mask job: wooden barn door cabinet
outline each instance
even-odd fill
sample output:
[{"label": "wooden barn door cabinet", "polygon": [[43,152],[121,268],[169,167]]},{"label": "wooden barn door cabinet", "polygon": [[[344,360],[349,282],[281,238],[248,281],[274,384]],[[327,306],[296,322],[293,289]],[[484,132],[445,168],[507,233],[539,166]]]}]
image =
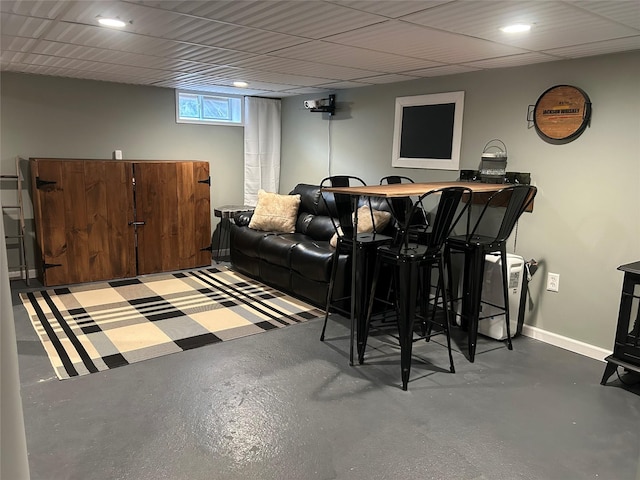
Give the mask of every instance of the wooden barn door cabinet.
[{"label": "wooden barn door cabinet", "polygon": [[40,278],[45,286],[50,286],[131,277],[136,275],[198,267],[211,264],[210,243],[211,233],[209,163],[200,161],[145,161],[54,159],[30,158],[34,209]]}]

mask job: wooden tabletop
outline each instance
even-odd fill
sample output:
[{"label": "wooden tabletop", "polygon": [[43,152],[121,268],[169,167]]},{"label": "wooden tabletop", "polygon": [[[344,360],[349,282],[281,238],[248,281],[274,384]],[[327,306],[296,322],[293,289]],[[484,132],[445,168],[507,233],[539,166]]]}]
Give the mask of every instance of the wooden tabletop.
[{"label": "wooden tabletop", "polygon": [[378,185],[343,187],[323,187],[322,190],[327,192],[348,194],[353,195],[391,197],[399,197],[418,196],[433,190],[449,187],[459,186],[468,188],[474,192],[495,192],[503,188],[510,186],[510,184],[492,184],[473,182],[454,181],[450,182],[405,183],[398,184]]}]

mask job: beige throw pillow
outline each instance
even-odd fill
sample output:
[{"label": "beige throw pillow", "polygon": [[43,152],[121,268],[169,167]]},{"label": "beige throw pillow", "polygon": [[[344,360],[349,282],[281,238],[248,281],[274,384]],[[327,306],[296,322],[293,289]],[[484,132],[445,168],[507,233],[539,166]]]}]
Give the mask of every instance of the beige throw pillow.
[{"label": "beige throw pillow", "polygon": [[[363,205],[358,210],[358,233],[369,233],[374,231],[374,224],[375,226],[375,232],[381,232],[387,226],[390,221],[392,216],[390,212],[382,211],[374,209],[370,209],[368,205]],[[335,248],[337,244],[338,233],[333,235],[329,244]],[[371,212],[373,212],[373,222],[372,224]],[[342,233],[340,230],[340,236]]]},{"label": "beige throw pillow", "polygon": [[281,195],[274,193],[266,192],[260,188],[258,195],[258,201],[255,209],[249,224],[250,228],[263,231],[274,231],[282,233],[294,233],[300,201],[300,195]]}]

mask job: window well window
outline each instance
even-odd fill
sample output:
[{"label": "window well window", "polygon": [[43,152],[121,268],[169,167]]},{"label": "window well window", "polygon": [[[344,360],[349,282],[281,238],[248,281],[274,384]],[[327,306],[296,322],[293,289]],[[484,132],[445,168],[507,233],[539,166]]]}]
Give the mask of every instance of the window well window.
[{"label": "window well window", "polygon": [[243,108],[243,97],[238,96],[184,91],[176,90],[176,122],[181,123],[216,124],[231,125],[243,125],[243,120],[242,116]]}]

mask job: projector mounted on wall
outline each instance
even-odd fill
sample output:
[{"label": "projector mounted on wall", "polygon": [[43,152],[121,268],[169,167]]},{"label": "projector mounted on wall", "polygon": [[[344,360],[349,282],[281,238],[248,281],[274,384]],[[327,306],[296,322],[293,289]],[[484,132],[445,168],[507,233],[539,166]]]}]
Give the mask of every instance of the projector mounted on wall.
[{"label": "projector mounted on wall", "polygon": [[329,113],[329,115],[335,114],[335,95],[329,95],[329,97],[327,98],[312,100],[304,100],[304,107],[312,112],[316,112]]}]

